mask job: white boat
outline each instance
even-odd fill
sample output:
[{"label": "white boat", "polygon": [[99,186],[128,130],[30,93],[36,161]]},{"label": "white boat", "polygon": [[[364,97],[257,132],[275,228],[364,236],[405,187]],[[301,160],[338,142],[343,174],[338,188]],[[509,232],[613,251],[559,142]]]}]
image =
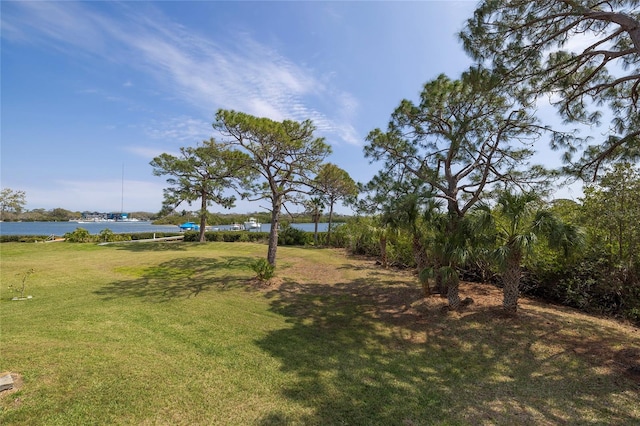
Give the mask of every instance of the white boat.
[{"label": "white boat", "polygon": [[261,225],[255,218],[251,217],[247,220],[249,221],[244,222],[244,229],[247,230],[256,229],[260,229],[261,227]]},{"label": "white boat", "polygon": [[244,229],[242,225],[234,223],[235,224],[230,225],[230,230],[235,231],[243,230]]}]

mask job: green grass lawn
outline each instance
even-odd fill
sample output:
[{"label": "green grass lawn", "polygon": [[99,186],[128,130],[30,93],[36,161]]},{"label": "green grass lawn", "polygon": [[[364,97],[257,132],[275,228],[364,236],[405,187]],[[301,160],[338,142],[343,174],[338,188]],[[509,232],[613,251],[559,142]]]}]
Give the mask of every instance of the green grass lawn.
[{"label": "green grass lawn", "polygon": [[[150,243],[106,245],[58,243],[46,244],[1,244],[0,343],[0,372],[11,372],[16,378],[16,389],[0,393],[0,424],[61,425],[90,424],[357,425],[488,424],[640,424],[640,380],[632,374],[636,356],[640,366],[640,332],[632,327],[532,301],[523,301],[519,316],[505,319],[489,302],[498,290],[488,286],[461,285],[461,295],[471,294],[477,302],[461,313],[442,313],[443,300],[435,297],[421,301],[419,285],[409,273],[379,269],[372,261],[347,257],[342,251],[279,247],[277,276],[269,286],[255,282],[250,262],[266,255],[266,245],[246,243]],[[27,279],[25,293],[34,296],[30,301],[12,301],[8,286],[17,286],[28,269],[36,271]]]}]

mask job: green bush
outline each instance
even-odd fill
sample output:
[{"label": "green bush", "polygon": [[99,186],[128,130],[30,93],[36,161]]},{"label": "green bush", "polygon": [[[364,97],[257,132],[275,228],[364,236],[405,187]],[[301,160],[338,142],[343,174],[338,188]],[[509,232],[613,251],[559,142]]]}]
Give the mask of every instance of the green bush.
[{"label": "green bush", "polygon": [[26,235],[28,236],[22,235],[0,235],[0,243],[19,242],[33,243],[34,242],[41,242],[47,239],[49,237],[46,235]]},{"label": "green bush", "polygon": [[[268,240],[268,233],[260,232],[232,231],[209,231],[205,233],[205,240],[208,242],[260,242]],[[185,242],[199,242],[199,231],[188,231],[183,233]]]},{"label": "green bush", "polygon": [[297,228],[292,227],[288,225],[284,225],[282,230],[278,233],[278,245],[287,245],[300,246],[314,243],[313,242],[313,233],[308,233]]},{"label": "green bush", "polygon": [[78,242],[83,243],[90,242],[94,242],[97,240],[97,236],[92,236],[89,231],[83,228],[79,227],[72,232],[65,233],[64,236],[66,242]]},{"label": "green bush", "polygon": [[597,254],[593,253],[572,264],[544,273],[538,270],[529,270],[524,278],[525,292],[552,301],[577,308],[587,312],[626,318],[637,323],[639,322],[638,314],[640,310],[640,267],[636,265],[621,265],[615,264],[603,253]]},{"label": "green bush", "polygon": [[415,267],[415,259],[413,254],[412,241],[410,235],[405,232],[403,233],[399,233],[388,240],[387,253],[389,265],[405,267]]},{"label": "green bush", "polygon": [[375,257],[380,256],[380,236],[378,235],[377,220],[367,217],[358,217],[349,220],[343,225],[336,228],[335,232],[332,232],[332,244],[339,247],[345,247],[351,254],[363,255]]},{"label": "green bush", "polygon": [[199,232],[193,231],[188,231],[184,232],[184,241],[187,242],[198,242],[199,240]]},{"label": "green bush", "polygon": [[268,280],[274,276],[275,272],[275,267],[268,262],[265,258],[259,258],[252,263],[251,266],[252,269],[260,280],[264,281]]},{"label": "green bush", "polygon": [[177,236],[182,233],[176,232],[138,232],[140,233],[122,234],[116,234],[119,235],[126,235],[132,240],[140,240],[158,238]]},{"label": "green bush", "polygon": [[98,236],[98,241],[103,242],[131,241],[131,236],[127,234],[117,234],[112,231],[108,228],[101,230]]}]

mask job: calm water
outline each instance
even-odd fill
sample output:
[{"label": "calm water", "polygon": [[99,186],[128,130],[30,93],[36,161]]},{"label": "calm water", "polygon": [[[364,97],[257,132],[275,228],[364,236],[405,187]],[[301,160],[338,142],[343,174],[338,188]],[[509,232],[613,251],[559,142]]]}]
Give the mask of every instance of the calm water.
[{"label": "calm water", "polygon": [[[88,223],[66,222],[0,222],[0,235],[51,235],[62,236],[68,232],[72,232],[77,228],[83,228],[87,230],[92,234],[98,234],[105,229],[109,229],[115,233],[161,232],[179,232],[178,226],[174,225],[155,225],[150,222],[100,222]],[[315,226],[311,223],[304,223],[302,224],[290,224],[292,226],[305,231],[313,232]],[[318,232],[326,232],[328,224],[321,222],[318,226]],[[270,232],[270,224],[264,224],[260,227],[262,232]],[[214,226],[220,230],[227,230],[231,227],[227,225]],[[337,225],[334,223],[332,229]]]}]

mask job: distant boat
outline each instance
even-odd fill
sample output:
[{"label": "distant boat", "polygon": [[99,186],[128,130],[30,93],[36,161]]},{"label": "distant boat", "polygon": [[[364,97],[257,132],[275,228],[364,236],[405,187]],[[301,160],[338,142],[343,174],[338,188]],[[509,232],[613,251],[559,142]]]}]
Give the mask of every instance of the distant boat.
[{"label": "distant boat", "polygon": [[247,230],[256,229],[260,229],[261,227],[261,225],[255,218],[251,217],[247,220],[249,221],[244,222],[244,229]]},{"label": "distant boat", "polygon": [[200,226],[193,222],[186,222],[180,225],[179,224],[180,231],[199,231],[200,227]]},{"label": "distant boat", "polygon": [[243,225],[235,223],[231,225],[230,226],[230,230],[235,231],[244,230],[244,229]]},{"label": "distant boat", "polygon": [[111,222],[115,222],[115,220],[113,219],[100,218],[94,217],[96,218],[78,219],[72,219],[68,221],[70,222],[74,222],[83,224],[94,223]]}]

